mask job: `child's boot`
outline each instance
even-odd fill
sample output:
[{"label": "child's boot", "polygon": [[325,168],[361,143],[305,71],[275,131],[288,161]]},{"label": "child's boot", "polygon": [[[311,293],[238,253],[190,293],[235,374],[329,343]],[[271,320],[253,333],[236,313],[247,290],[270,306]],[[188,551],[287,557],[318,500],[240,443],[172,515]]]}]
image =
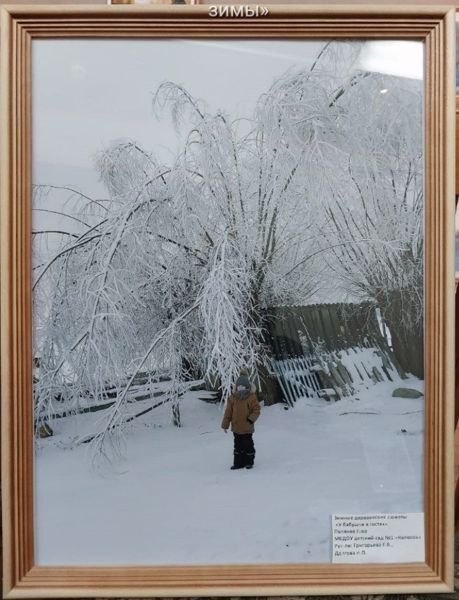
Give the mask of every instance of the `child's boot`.
[{"label": "child's boot", "polygon": [[233,465],[230,470],[235,470],[239,469],[244,468],[243,459],[243,455],[239,452],[234,452],[234,458]]}]

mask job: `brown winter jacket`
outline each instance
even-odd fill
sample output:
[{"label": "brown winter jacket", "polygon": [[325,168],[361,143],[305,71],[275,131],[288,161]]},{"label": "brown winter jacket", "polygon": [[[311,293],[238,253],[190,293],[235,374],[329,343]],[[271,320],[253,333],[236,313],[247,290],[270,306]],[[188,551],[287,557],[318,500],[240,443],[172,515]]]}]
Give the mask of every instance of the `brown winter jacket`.
[{"label": "brown winter jacket", "polygon": [[231,423],[231,429],[234,433],[241,434],[254,433],[254,423],[260,415],[260,406],[255,393],[252,391],[246,398],[241,399],[234,393],[229,397],[222,422],[222,428],[226,430]]}]

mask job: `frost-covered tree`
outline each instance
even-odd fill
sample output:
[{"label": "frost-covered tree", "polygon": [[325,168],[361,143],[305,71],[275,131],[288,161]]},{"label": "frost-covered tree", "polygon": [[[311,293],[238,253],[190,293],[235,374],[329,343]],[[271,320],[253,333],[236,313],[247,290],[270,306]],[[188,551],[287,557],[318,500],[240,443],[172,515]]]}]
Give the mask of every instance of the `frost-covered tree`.
[{"label": "frost-covered tree", "polygon": [[[96,201],[81,196],[79,213],[71,213],[81,226],[69,235],[62,234],[60,247],[35,267],[36,349],[40,359],[35,412],[38,422],[56,412],[56,404],[77,411],[85,402],[112,399],[91,439],[100,456],[118,451],[123,427],[137,416],[132,391],[142,374],[150,386],[162,376],[167,378],[162,402],[171,402],[174,422],[180,426],[179,402],[195,379],[203,379],[218,387],[224,400],[243,366],[262,381],[270,353],[266,328],[270,305],[305,303],[317,290],[326,257],[343,282],[386,307],[391,292],[404,289],[399,279],[387,277],[387,266],[402,253],[400,214],[405,214],[406,229],[419,222],[415,198],[420,202],[418,140],[401,139],[398,123],[408,116],[409,99],[396,122],[389,108],[371,101],[376,79],[354,69],[358,46],[327,43],[310,68],[291,71],[278,78],[258,102],[253,116],[244,120],[210,109],[180,85],[165,81],[157,91],[153,103],[158,116],[167,110],[185,134],[183,145],[174,160],[164,165],[150,152],[129,140],[115,142],[98,154],[96,163],[109,198]],[[358,120],[367,101],[375,113],[368,129]],[[395,219],[401,236],[387,238]],[[377,248],[385,248],[384,260],[377,256]],[[158,404],[152,396],[150,410]],[[407,286],[418,286],[414,278]]]},{"label": "frost-covered tree", "polygon": [[[275,142],[275,146],[282,149],[284,156],[290,154],[295,169],[297,157],[305,157],[300,164],[309,189],[319,196],[323,213],[327,218],[320,249],[339,286],[351,297],[375,301],[392,333],[393,348],[404,369],[419,376],[423,375],[423,221],[422,82],[363,71],[357,67],[359,46],[325,45],[311,70],[288,73],[275,82],[265,101],[282,130]],[[340,73],[336,68],[337,63],[343,69]]]},{"label": "frost-covered tree", "polygon": [[[317,68],[307,71],[288,73],[277,80],[267,99],[285,117],[280,120],[288,127],[278,140],[279,147],[286,148],[296,157],[306,153],[308,187],[321,196],[323,214],[327,217],[320,246],[329,267],[341,289],[354,298],[375,301],[390,329],[394,351],[405,370],[419,376],[423,374],[423,163],[422,136],[422,81],[362,71],[358,66],[358,46],[352,45],[331,44],[323,48]],[[337,63],[344,69],[340,74],[336,68]]]},{"label": "frost-covered tree", "polygon": [[354,87],[339,101],[346,113],[346,119],[340,119],[339,128],[349,145],[346,160],[340,161],[333,173],[332,190],[326,212],[329,217],[325,238],[333,258],[330,262],[343,286],[356,297],[373,300],[379,307],[383,317],[390,330],[394,352],[405,371],[423,377],[423,162],[422,139],[422,82],[414,80],[405,80],[372,73]]}]

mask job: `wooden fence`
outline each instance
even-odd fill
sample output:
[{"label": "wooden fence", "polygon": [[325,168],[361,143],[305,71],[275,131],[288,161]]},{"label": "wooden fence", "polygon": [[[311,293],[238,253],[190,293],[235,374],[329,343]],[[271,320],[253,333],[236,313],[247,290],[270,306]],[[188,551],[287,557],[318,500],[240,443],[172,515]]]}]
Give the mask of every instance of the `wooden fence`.
[{"label": "wooden fence", "polygon": [[314,349],[313,344],[320,340],[328,351],[365,345],[368,338],[387,345],[387,341],[382,334],[379,326],[376,308],[372,303],[361,303],[359,304],[320,304],[303,306],[283,307],[273,307],[269,309],[268,329],[275,359],[281,359],[304,355],[306,345],[311,354]]},{"label": "wooden fence", "polygon": [[283,400],[291,406],[301,397],[335,400],[353,394],[360,389],[385,380],[392,381],[405,377],[405,373],[391,351],[386,338],[382,333],[375,306],[369,303],[356,304],[341,304],[315,305],[296,307],[275,307],[270,310],[270,341],[273,351],[271,364],[273,373],[279,384]]}]

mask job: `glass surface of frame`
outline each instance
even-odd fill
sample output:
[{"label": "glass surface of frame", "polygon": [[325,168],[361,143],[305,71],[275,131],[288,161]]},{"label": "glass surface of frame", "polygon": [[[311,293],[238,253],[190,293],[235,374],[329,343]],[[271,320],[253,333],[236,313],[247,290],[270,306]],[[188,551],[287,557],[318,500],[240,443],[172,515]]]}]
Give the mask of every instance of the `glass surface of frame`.
[{"label": "glass surface of frame", "polygon": [[452,356],[452,293],[454,277],[454,231],[447,224],[453,190],[452,138],[443,127],[454,115],[454,10],[424,8],[423,20],[408,9],[387,9],[385,22],[363,7],[364,23],[344,7],[322,11],[313,7],[272,8],[265,22],[194,7],[69,8],[65,22],[53,8],[4,9],[2,27],[3,116],[11,118],[2,143],[2,255],[9,259],[2,297],[2,403],[7,470],[6,542],[13,551],[6,560],[6,591],[11,595],[174,595],[343,593],[345,576],[352,592],[448,590],[451,585],[452,449]]},{"label": "glass surface of frame", "polygon": [[[357,540],[332,553],[331,514],[423,513],[423,158],[422,137],[423,55],[421,42],[179,40],[35,40],[32,47],[34,345],[36,454],[35,471],[36,556],[38,564],[167,564],[327,562],[342,556],[370,561],[374,547],[384,560],[394,562],[392,544]],[[244,367],[263,409],[255,427],[240,422],[239,411],[256,416],[257,405],[231,396]],[[237,437],[220,435],[227,402],[234,418],[224,423]],[[412,555],[424,561],[423,543]],[[194,535],[183,541],[183,532],[191,527]],[[245,469],[230,473],[230,465]]]}]

